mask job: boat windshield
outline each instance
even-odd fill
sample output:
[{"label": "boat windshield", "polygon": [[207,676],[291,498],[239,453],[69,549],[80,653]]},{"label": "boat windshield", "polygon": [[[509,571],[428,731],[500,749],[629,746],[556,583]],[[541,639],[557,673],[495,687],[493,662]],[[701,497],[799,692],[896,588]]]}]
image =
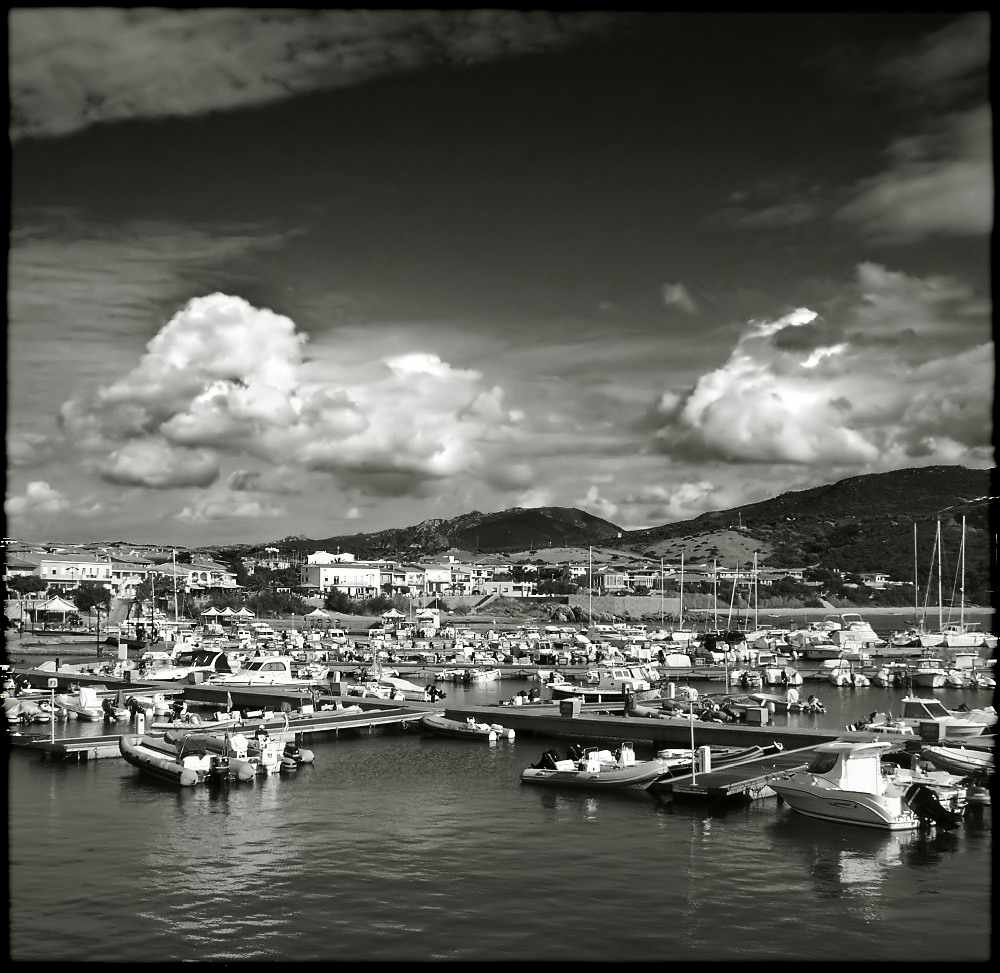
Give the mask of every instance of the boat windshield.
[{"label": "boat windshield", "polygon": [[949,712],[939,700],[911,700],[904,703],[903,716],[909,718],[937,718],[950,716]]},{"label": "boat windshield", "polygon": [[838,759],[838,753],[816,752],[808,765],[808,771],[814,774],[826,774],[834,768]]}]

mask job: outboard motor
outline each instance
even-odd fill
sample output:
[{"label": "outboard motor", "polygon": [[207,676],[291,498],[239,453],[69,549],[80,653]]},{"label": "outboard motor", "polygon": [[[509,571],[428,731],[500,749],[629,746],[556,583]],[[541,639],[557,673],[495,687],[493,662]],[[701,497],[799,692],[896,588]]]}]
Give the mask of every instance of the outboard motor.
[{"label": "outboard motor", "polygon": [[532,769],[548,769],[552,770],[556,769],[556,763],[559,759],[558,753],[554,749],[549,749],[543,752],[541,758],[537,764],[532,765]]},{"label": "outboard motor", "polygon": [[923,822],[932,822],[946,830],[953,830],[959,827],[961,819],[961,810],[957,811],[942,804],[938,796],[932,789],[921,783],[915,782],[909,786],[904,796],[904,801]]},{"label": "outboard motor", "polygon": [[228,755],[213,755],[210,760],[210,771],[209,775],[212,779],[219,780],[224,780],[228,778],[230,770]]}]

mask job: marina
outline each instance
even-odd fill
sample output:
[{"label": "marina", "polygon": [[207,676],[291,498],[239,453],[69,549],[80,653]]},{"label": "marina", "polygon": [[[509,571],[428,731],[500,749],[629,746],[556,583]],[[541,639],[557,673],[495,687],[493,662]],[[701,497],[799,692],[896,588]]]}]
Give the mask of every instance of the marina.
[{"label": "marina", "polygon": [[[872,732],[845,729],[869,711],[897,711],[906,691],[893,687],[824,688],[825,712],[767,712],[763,725],[624,716],[624,704],[530,698],[541,683],[526,672],[485,685],[452,685],[436,703],[355,697],[346,692],[354,677],[342,671],[341,679],[314,694],[295,687],[255,687],[233,714],[248,737],[262,721],[273,737],[286,730],[317,759],[297,772],[258,776],[240,783],[182,786],[140,776],[117,752],[121,735],[135,732],[135,716],[103,724],[74,719],[28,725],[12,736],[12,886],[15,898],[39,863],[17,851],[35,825],[27,821],[38,784],[54,789],[55,805],[46,800],[49,815],[82,800],[87,840],[113,840],[134,857],[146,844],[139,834],[166,814],[180,834],[205,827],[228,852],[207,862],[249,896],[268,896],[267,886],[234,872],[235,862],[248,861],[267,871],[265,846],[232,841],[210,821],[194,824],[209,807],[252,815],[284,830],[295,828],[302,847],[282,858],[304,917],[328,915],[331,901],[357,924],[373,906],[351,886],[336,892],[315,866],[333,867],[329,843],[346,835],[353,869],[362,876],[415,868],[431,875],[449,907],[460,914],[480,883],[491,893],[490,923],[498,903],[525,929],[548,900],[552,888],[581,915],[587,908],[574,890],[581,868],[601,867],[642,887],[656,880],[643,847],[655,843],[657,866],[684,870],[706,895],[729,896],[736,880],[763,884],[773,905],[791,916],[812,893],[794,880],[795,900],[784,893],[792,855],[865,868],[875,889],[891,879],[890,859],[909,867],[910,856],[983,854],[990,809],[970,803],[958,830],[920,829],[872,846],[869,829],[802,819],[770,790],[771,777],[804,765],[817,746],[838,738],[872,740]],[[674,754],[670,776],[643,787],[594,791],[587,787],[524,785],[520,775],[547,749],[562,754],[578,746],[614,752],[630,740],[638,763],[668,750]],[[101,694],[131,693],[149,704],[163,692],[168,734],[189,732],[191,714],[202,714],[200,733],[226,732],[213,716],[227,710],[226,689],[199,684],[141,683],[100,689]],[[241,924],[244,920],[186,874],[157,858],[156,881],[139,880],[144,899],[162,903],[164,880],[185,889],[186,904]],[[472,742],[427,734],[420,720],[435,713],[455,722],[502,725],[514,739]],[[361,947],[345,924],[334,924],[366,957],[401,955],[406,939],[388,931]],[[878,910],[879,919],[904,926],[903,902],[919,916],[921,903],[897,888]],[[629,863],[612,850],[580,852],[598,834],[619,836],[623,821],[628,823]],[[754,911],[756,929],[743,942],[771,956],[778,927]],[[705,747],[717,755],[748,747],[769,753],[702,771]],[[928,745],[918,734],[897,741],[907,764]],[[943,688],[934,695],[950,709],[973,696],[967,691]],[[631,934],[648,925],[634,896],[627,894]],[[158,956],[187,956],[189,951],[154,933]],[[548,888],[544,901],[524,886],[525,869]],[[677,684],[675,703],[685,685],[711,698],[714,682],[690,682]],[[328,956],[325,941],[306,939],[304,956]],[[884,958],[907,955],[890,940],[873,951]],[[379,883],[379,898],[407,910],[394,890]],[[123,939],[122,955],[140,955],[148,943]],[[984,752],[993,738],[962,741],[964,751]],[[461,876],[477,861],[491,862],[473,883]],[[469,914],[484,943],[491,940],[485,913],[481,924]],[[835,864],[822,866],[824,887],[840,872]],[[966,872],[964,893],[980,859],[964,859]],[[221,955],[208,939],[199,942],[199,955]],[[720,949],[705,927],[702,949]],[[169,718],[184,700],[189,708],[185,719]],[[697,836],[698,853],[689,857],[688,834]],[[34,927],[14,901],[22,929]],[[120,801],[132,808],[122,831]],[[458,944],[448,955],[469,955],[470,946]],[[683,766],[683,752],[696,762],[694,773]],[[180,805],[164,806],[165,790]],[[86,931],[77,930],[75,941],[88,942]],[[668,908],[684,909],[667,893]],[[590,881],[587,900],[602,883]],[[423,927],[436,928],[429,912]],[[377,839],[366,822],[377,821]],[[172,929],[183,918],[172,911]]]}]

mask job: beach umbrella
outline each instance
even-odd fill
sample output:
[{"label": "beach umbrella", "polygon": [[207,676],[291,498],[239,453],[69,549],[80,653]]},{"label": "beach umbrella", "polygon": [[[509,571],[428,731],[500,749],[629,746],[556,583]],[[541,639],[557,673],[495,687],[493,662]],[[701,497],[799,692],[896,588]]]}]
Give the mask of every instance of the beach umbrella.
[{"label": "beach umbrella", "polygon": [[255,613],[249,609],[245,606],[242,606],[235,614],[245,617],[255,617]]},{"label": "beach umbrella", "polygon": [[214,606],[200,613],[203,616],[216,616],[220,613]]},{"label": "beach umbrella", "polygon": [[238,613],[228,606],[217,613],[221,616],[234,616]]}]

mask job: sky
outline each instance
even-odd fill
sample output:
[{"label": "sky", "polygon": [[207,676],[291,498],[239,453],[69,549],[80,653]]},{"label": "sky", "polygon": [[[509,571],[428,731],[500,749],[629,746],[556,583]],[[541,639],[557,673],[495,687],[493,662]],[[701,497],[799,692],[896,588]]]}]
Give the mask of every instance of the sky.
[{"label": "sky", "polygon": [[574,506],[629,530],[666,524],[862,474],[931,465],[994,466],[992,410],[995,367],[990,279],[993,180],[987,12],[838,14],[52,7],[8,12],[11,214],[8,260],[6,536],[32,542],[130,541],[192,547],[362,533],[514,507]]}]

